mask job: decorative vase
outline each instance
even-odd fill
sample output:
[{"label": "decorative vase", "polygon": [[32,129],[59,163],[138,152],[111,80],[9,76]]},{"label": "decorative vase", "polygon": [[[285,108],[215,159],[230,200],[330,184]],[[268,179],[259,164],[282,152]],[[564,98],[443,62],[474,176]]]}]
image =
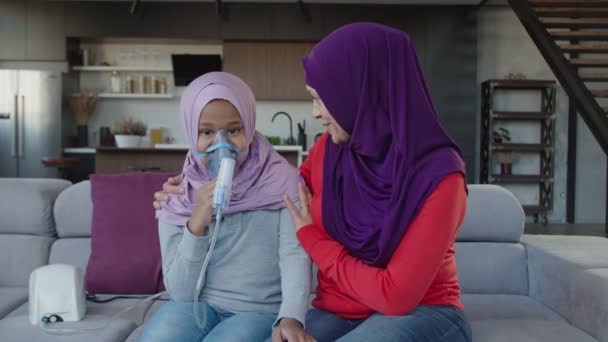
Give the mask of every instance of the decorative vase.
[{"label": "decorative vase", "polygon": [[76,146],[79,147],[84,147],[88,146],[88,126],[86,125],[78,125],[77,128]]},{"label": "decorative vase", "polygon": [[512,164],[510,163],[501,163],[501,175],[511,175],[512,173]]},{"label": "decorative vase", "polygon": [[142,138],[141,136],[131,135],[114,135],[117,147],[122,148],[135,148],[140,147]]}]

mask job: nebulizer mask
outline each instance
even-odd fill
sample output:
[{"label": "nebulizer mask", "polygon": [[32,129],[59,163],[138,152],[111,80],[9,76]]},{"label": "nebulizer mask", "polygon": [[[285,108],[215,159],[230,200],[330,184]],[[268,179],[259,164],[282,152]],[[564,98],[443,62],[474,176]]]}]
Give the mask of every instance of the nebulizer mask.
[{"label": "nebulizer mask", "polygon": [[213,207],[215,210],[215,228],[212,232],[211,242],[197,282],[196,290],[194,295],[193,306],[195,321],[200,328],[204,329],[206,318],[206,310],[202,309],[202,318],[199,320],[199,314],[198,305],[201,292],[205,282],[206,272],[218,236],[224,209],[228,206],[230,200],[232,184],[237,159],[246,153],[238,150],[231,142],[228,137],[224,129],[218,131],[211,146],[207,148],[205,152],[199,152],[197,155],[207,167],[211,179],[216,178],[216,182],[213,199]]}]

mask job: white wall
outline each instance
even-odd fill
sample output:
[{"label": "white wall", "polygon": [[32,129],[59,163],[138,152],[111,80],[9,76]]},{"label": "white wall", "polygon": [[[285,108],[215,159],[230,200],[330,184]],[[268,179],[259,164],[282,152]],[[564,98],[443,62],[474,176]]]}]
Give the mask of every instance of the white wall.
[{"label": "white wall", "polygon": [[[555,79],[555,77],[523,27],[511,9],[505,6],[486,6],[479,11],[478,42],[478,84],[489,78],[502,78],[511,73],[522,73],[531,79]],[[577,223],[601,223],[605,222],[606,158],[585,124],[579,117],[578,127],[575,217]],[[568,98],[558,82],[558,89],[556,115],[556,142],[554,198],[553,212],[549,216],[550,222],[565,222],[566,214],[567,141],[568,121]],[[537,105],[534,99],[528,95],[516,97],[501,96],[498,100],[503,109],[514,110]],[[525,128],[526,124],[513,124],[506,127],[511,128],[514,138],[529,142],[530,138],[538,135],[538,127]],[[509,187],[523,203],[534,202],[538,196],[537,189],[532,190],[528,187],[520,186]],[[538,170],[538,159],[523,159],[513,167],[515,172],[523,170],[528,171]]]}]

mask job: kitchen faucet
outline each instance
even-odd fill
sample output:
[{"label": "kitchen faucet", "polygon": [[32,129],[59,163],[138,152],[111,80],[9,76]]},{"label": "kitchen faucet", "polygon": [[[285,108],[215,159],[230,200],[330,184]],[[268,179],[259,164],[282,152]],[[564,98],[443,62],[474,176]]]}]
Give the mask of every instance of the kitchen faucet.
[{"label": "kitchen faucet", "polygon": [[280,115],[282,114],[286,116],[289,120],[290,129],[290,133],[289,137],[286,142],[287,145],[295,145],[295,141],[293,137],[293,131],[292,120],[291,116],[287,113],[283,111],[281,111],[274,114],[271,120],[271,122],[274,122],[275,118]]}]

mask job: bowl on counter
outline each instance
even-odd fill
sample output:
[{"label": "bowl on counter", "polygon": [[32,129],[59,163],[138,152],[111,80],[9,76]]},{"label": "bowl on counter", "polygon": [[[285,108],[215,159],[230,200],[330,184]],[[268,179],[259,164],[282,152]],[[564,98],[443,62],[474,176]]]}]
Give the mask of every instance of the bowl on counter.
[{"label": "bowl on counter", "polygon": [[122,148],[137,148],[141,146],[143,136],[129,135],[114,135],[117,147]]}]

